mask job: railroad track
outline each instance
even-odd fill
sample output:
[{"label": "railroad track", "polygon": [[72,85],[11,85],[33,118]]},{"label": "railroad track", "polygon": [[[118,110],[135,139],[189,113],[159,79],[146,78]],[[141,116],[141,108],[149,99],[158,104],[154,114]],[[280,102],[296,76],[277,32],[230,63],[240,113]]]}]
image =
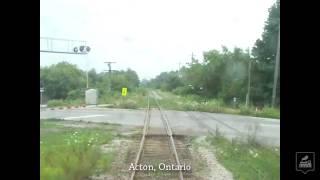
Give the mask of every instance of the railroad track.
[{"label": "railroad track", "polygon": [[[156,105],[155,109],[150,109],[150,96],[148,96],[148,103],[145,115],[144,126],[141,139],[134,163],[135,167],[137,167],[140,165],[151,165],[153,168],[149,166],[145,170],[137,169],[132,170],[131,173],[130,180],[141,179],[180,179],[178,180],[188,179],[192,177],[191,172],[191,155],[186,144],[184,143],[183,138],[173,133],[171,128],[167,117],[156,98],[153,98]],[[151,112],[154,112],[154,114],[160,114],[163,126],[162,131],[158,132],[154,131],[154,129],[150,130]]]}]

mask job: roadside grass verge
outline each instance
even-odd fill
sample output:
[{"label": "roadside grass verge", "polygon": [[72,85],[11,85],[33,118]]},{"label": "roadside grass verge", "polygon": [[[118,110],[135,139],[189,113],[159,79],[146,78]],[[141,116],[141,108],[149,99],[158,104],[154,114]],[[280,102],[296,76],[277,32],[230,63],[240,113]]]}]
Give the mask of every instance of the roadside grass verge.
[{"label": "roadside grass verge", "polygon": [[112,151],[107,153],[101,152],[100,145],[109,143],[115,136],[111,131],[107,131],[102,128],[86,128],[66,127],[57,123],[60,120],[45,120],[40,122],[40,175],[41,179],[50,180],[68,180],[73,179],[78,180],[86,178],[92,175],[108,171],[111,166],[114,152]]},{"label": "roadside grass verge", "polygon": [[[182,96],[174,94],[170,92],[165,92],[158,90],[154,90],[163,98],[158,100],[162,107],[166,109],[185,111],[196,111],[216,113],[221,113],[241,115],[245,115],[258,117],[273,118],[280,119],[280,109],[267,107],[257,111],[254,107],[247,108],[240,103],[239,108],[233,108],[225,104],[222,100],[218,99],[210,99],[205,101],[205,99],[197,95],[188,95]],[[148,90],[145,88],[138,88],[128,92],[127,96],[122,97],[120,90],[119,92],[108,93],[100,96],[98,102],[100,104],[108,104],[108,108],[138,109],[147,107],[147,100]],[[48,107],[75,106],[81,105],[85,104],[84,100],[78,99],[73,100],[52,100],[48,101]],[[152,99],[150,103],[153,103]]]},{"label": "roadside grass verge", "polygon": [[234,179],[239,180],[245,180],[252,179],[261,180],[265,179],[272,180],[276,180],[280,179],[280,159],[279,148],[269,147],[263,146],[249,140],[245,142],[234,140],[230,141],[221,135],[216,133],[218,135],[213,135],[207,136],[206,140],[209,144],[209,148],[214,151],[218,161],[227,169],[233,174]]},{"label": "roadside grass verge", "polygon": [[252,111],[254,111],[250,113],[252,114],[256,114],[254,115],[260,117],[275,118],[280,118],[280,111],[279,109],[271,108],[267,108],[269,107],[265,108],[264,108],[260,111],[255,112],[253,109]]},{"label": "roadside grass verge", "polygon": [[47,105],[49,108],[54,107],[72,106],[78,106],[83,105],[85,104],[84,100],[80,99],[70,100],[64,100],[58,99],[60,100],[49,100],[47,104]]},{"label": "roadside grass verge", "polygon": [[[137,89],[130,91],[128,91],[127,96],[123,97],[122,96],[120,91],[118,92],[107,93],[105,94],[99,95],[98,103],[101,104],[108,104],[107,108],[108,107],[111,108],[115,108],[132,109],[145,108],[147,105],[147,90],[144,88],[137,88]],[[58,99],[54,100],[49,100],[47,104],[48,108],[57,107],[79,106],[80,106],[85,104],[85,100],[83,99]]]},{"label": "roadside grass verge", "polygon": [[109,104],[111,105],[107,107],[114,108],[132,109],[145,108],[147,107],[147,96],[148,94],[146,89],[142,88],[138,88],[132,91],[128,91],[127,95],[124,98],[121,94],[121,92],[115,92],[111,94],[102,95],[99,99],[99,103],[104,104]]},{"label": "roadside grass verge", "polygon": [[241,104],[238,108],[234,108],[227,105],[220,99],[211,99],[205,100],[199,96],[195,95],[188,95],[184,96],[176,95],[170,92],[164,92],[159,90],[155,90],[162,98],[159,102],[164,108],[173,110],[190,111],[198,111],[216,113],[221,113],[241,115],[245,115],[258,117],[273,118],[280,119],[280,109],[274,108],[266,107],[260,110],[256,111],[256,109],[252,107],[248,108]]}]

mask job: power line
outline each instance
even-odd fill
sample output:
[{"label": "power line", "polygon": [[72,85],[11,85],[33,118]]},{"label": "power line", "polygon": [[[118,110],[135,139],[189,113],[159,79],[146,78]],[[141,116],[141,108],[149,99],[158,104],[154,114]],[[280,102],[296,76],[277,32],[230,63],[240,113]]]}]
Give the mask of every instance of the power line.
[{"label": "power line", "polygon": [[250,54],[249,52],[249,63],[248,67],[249,65],[248,70],[248,86],[246,98],[246,107],[250,106],[249,105],[250,97],[251,83],[251,65],[252,67],[251,62],[252,64]]}]

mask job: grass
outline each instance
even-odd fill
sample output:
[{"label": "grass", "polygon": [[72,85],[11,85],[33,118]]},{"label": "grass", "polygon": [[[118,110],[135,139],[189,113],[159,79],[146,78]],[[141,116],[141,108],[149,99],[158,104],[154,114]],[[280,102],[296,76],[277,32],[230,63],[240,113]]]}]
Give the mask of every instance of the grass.
[{"label": "grass", "polygon": [[179,96],[169,92],[165,92],[157,90],[157,93],[163,98],[159,102],[163,107],[167,109],[187,111],[198,111],[216,113],[222,113],[231,114],[246,115],[260,117],[271,118],[275,118],[280,119],[280,110],[275,108],[266,107],[260,110],[256,111],[253,107],[247,109],[244,105],[240,105],[239,108],[233,108],[226,105],[222,100],[216,99],[210,99],[205,102],[204,99],[198,96],[194,95]]},{"label": "grass", "polygon": [[63,100],[59,99],[61,100],[49,100],[47,104],[48,107],[56,107],[71,106],[79,106],[85,104],[84,100],[79,99],[71,100]]},{"label": "grass", "polygon": [[255,112],[250,113],[253,114],[254,114],[259,117],[263,117],[276,118],[280,118],[280,113],[279,109],[272,108],[266,107],[267,108],[263,108],[261,111]]},{"label": "grass", "polygon": [[[158,100],[162,107],[166,109],[185,111],[198,111],[216,113],[221,113],[243,115],[254,116],[258,117],[273,118],[280,119],[280,109],[274,108],[266,107],[260,110],[256,111],[253,107],[247,108],[243,105],[240,105],[239,108],[233,108],[226,105],[222,100],[216,99],[210,99],[206,101],[201,97],[196,95],[188,95],[182,96],[176,95],[170,92],[166,92],[157,90],[156,91],[163,99]],[[134,109],[143,108],[147,107],[147,89],[143,88],[139,88],[128,92],[127,96],[122,97],[120,91],[107,94],[100,96],[98,102],[100,104],[109,104],[108,108],[113,108]],[[52,100],[48,102],[48,107],[75,106],[84,104],[84,100],[75,99],[77,100]]]},{"label": "grass", "polygon": [[[120,91],[106,94],[99,97],[98,102],[100,104],[109,104],[108,108],[117,108],[132,109],[145,108],[147,105],[147,90],[143,88],[138,88],[132,91],[128,91],[127,96],[123,97],[122,96]],[[47,105],[49,108],[54,107],[79,106],[82,105],[86,104],[85,103],[83,99],[75,99],[73,100],[69,99],[61,100],[63,99],[59,99],[57,100],[52,100],[48,101]]]},{"label": "grass", "polygon": [[250,115],[258,117],[275,118],[280,118],[280,110],[275,108],[265,107],[262,109],[257,111],[253,108],[248,108],[243,105],[241,105],[239,109],[241,109],[240,110],[239,114],[244,115]]},{"label": "grass", "polygon": [[67,104],[62,100],[49,100],[47,104],[48,107],[53,107],[64,106]]},{"label": "grass", "polygon": [[60,124],[61,121],[57,120],[44,120],[40,122],[40,177],[44,180],[71,180],[69,179],[78,180],[83,179],[91,175],[105,172],[110,168],[114,152],[107,153],[103,153],[100,148],[100,145],[108,143],[113,139],[114,135],[109,131],[107,131],[102,128],[82,128],[66,127]]},{"label": "grass", "polygon": [[276,180],[280,179],[280,159],[279,148],[265,147],[252,142],[248,143],[241,142],[234,140],[230,141],[228,140],[218,133],[217,135],[212,135],[207,137],[206,140],[210,144],[210,148],[214,150],[218,161],[227,169],[233,174],[234,179],[239,180]]},{"label": "grass", "polygon": [[112,94],[108,94],[103,96],[99,98],[99,103],[104,104],[110,104],[112,105],[108,107],[116,108],[133,109],[143,108],[147,107],[147,93],[145,89],[140,88],[133,91],[128,91],[127,96],[123,97],[121,94],[121,92],[116,92]]}]

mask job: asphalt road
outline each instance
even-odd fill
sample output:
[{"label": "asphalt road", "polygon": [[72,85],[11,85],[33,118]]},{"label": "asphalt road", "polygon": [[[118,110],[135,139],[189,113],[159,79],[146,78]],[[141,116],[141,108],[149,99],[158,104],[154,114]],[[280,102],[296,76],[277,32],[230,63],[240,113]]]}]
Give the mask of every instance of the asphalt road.
[{"label": "asphalt road", "polygon": [[[231,138],[238,137],[245,138],[249,135],[253,135],[256,130],[256,136],[258,141],[263,144],[276,146],[280,146],[280,121],[276,119],[261,118],[236,115],[220,114],[214,113],[198,112],[178,111],[166,110],[165,112],[168,118],[174,134],[189,135],[205,135],[209,132],[214,132],[218,128],[226,137]],[[78,121],[79,120],[95,122],[103,122],[120,124],[125,125],[141,127],[143,125],[145,114],[145,110],[114,109],[102,108],[86,108],[82,109],[75,109],[59,110],[41,109],[40,114],[40,119],[56,118],[61,119]],[[153,129],[154,133],[156,133],[158,128],[162,129],[162,123],[159,111],[152,109],[151,114],[150,129]]]}]

